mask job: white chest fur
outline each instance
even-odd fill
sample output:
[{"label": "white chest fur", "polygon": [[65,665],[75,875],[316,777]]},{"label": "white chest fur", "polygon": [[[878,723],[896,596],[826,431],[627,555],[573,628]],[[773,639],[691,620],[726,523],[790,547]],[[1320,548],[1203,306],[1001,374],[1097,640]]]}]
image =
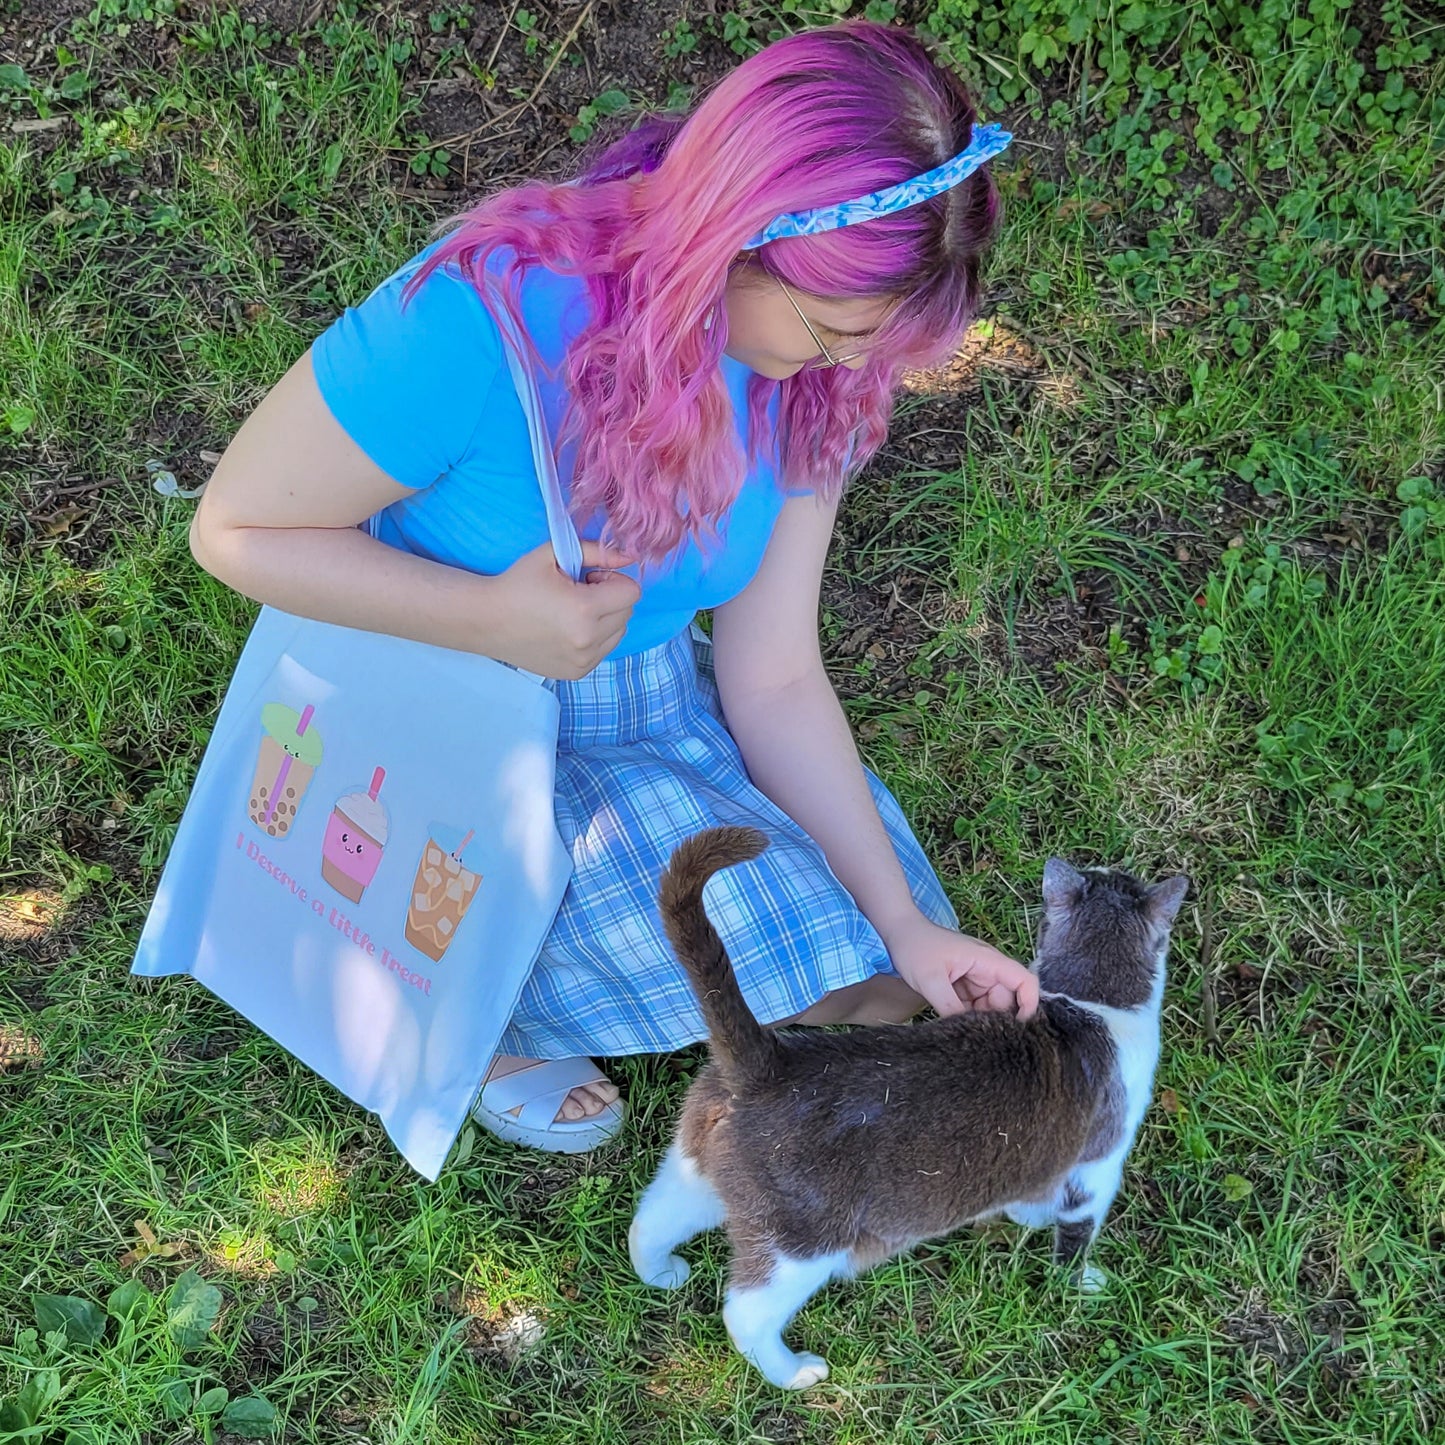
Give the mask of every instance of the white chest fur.
[{"label": "white chest fur", "polygon": [[[1120,1009],[1059,994],[1044,993],[1043,997],[1060,997],[1103,1021],[1115,1046],[1117,1076],[1125,1099],[1118,1137],[1107,1155],[1074,1168],[1055,1199],[1012,1205],[1005,1212],[1017,1222],[1033,1228],[1052,1223],[1061,1226],[1091,1221],[1093,1234],[1101,1227],[1121,1183],[1124,1164],[1152,1097],[1153,1083],[1160,1055],[1160,1029],[1165,976],[1164,958],[1161,951],[1150,998],[1136,1009]],[[1081,1271],[1080,1284],[1087,1292],[1102,1288],[1105,1278],[1101,1270],[1089,1265]]]},{"label": "white chest fur", "polygon": [[1161,1012],[1166,979],[1165,963],[1162,953],[1156,964],[1153,989],[1147,1002],[1134,1009],[1122,1009],[1061,994],[1043,993],[1042,997],[1058,997],[1099,1018],[1105,1025],[1115,1046],[1118,1077],[1125,1099],[1122,1146],[1126,1153],[1152,1099],[1153,1083],[1160,1055]]}]

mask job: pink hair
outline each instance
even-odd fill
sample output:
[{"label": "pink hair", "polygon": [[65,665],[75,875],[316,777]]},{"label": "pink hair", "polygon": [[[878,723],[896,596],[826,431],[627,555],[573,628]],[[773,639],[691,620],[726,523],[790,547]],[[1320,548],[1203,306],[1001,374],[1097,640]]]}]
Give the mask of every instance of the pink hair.
[{"label": "pink hair", "polygon": [[[776,240],[754,253],[756,264],[800,290],[834,298],[901,297],[860,369],[804,370],[781,384],[756,375],[750,380],[748,446],[744,452],[719,361],[728,339],[723,289],[744,241],[780,213],[849,200],[929,170],[967,146],[976,114],[965,87],[904,29],[850,21],[780,39],[734,69],[685,117],[653,116],[600,154],[571,186],[532,181],[492,196],[447,224],[454,228],[410,284],[414,290],[434,268],[454,261],[491,304],[479,275],[483,259],[501,247],[503,301],[516,316],[521,274],[534,265],[586,279],[591,319],[569,345],[563,372],[570,398],[563,433],[579,441],[570,505],[579,519],[603,510],[608,538],[644,561],[665,558],[686,537],[709,537],[736,497],[751,457],[776,449],[780,485],[834,494],[883,444],[901,370],[936,363],[951,351],[978,307],[980,258],[998,226],[998,195],[985,167],[953,190],[889,216],[817,236]],[[781,387],[777,439],[767,424],[767,404]]]}]

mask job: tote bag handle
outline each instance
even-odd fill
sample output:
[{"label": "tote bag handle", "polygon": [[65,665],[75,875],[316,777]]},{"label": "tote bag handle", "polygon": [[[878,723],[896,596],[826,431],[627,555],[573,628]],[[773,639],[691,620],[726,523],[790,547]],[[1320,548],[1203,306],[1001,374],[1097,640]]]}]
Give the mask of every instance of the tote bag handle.
[{"label": "tote bag handle", "polygon": [[489,277],[495,303],[490,308],[498,324],[509,369],[528,424],[535,467],[545,506],[550,537],[559,567],[576,583],[582,580],[583,568],[581,544],[567,509],[557,471],[555,455],[535,377],[526,360],[525,342],[517,330],[517,323]]},{"label": "tote bag handle", "polygon": [[[488,308],[498,326],[513,384],[527,422],[535,468],[544,503],[550,539],[559,568],[576,583],[583,579],[582,547],[563,496],[553,448],[537,383],[526,358],[525,345],[509,308],[502,301],[495,283],[489,276],[487,282],[495,300]],[[379,535],[379,515],[368,520],[367,529],[373,538]]]}]

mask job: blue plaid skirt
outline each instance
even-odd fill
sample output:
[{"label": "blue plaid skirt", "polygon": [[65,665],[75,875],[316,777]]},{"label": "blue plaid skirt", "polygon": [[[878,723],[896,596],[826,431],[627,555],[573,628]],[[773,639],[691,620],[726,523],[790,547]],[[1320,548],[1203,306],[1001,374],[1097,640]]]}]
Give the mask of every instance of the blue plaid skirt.
[{"label": "blue plaid skirt", "polygon": [[[557,824],[576,868],[560,911],[501,1044],[502,1052],[540,1059],[669,1051],[706,1037],[692,990],[661,929],[657,894],[660,877],[676,845],[697,831],[720,824],[755,826],[770,837],[771,847],[754,865],[720,873],[707,889],[708,911],[728,949],[746,999],[764,1022],[794,1016],[834,990],[893,969],[883,942],[831,871],[818,844],[751,784],[736,744],[723,724],[712,675],[710,643],[696,630],[648,651],[601,665],[584,679],[555,685],[562,706],[557,771]],[[954,910],[891,794],[870,772],[872,794],[919,908],[932,920],[956,927]]]}]

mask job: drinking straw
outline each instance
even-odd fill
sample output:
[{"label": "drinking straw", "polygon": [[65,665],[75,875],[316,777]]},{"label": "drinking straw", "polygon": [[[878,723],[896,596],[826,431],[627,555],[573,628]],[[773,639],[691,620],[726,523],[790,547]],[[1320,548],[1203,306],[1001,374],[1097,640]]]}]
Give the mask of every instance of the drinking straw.
[{"label": "drinking straw", "polygon": [[468,831],[456,850],[450,855],[461,864],[461,856],[465,848],[475,834],[475,828]]},{"label": "drinking straw", "polygon": [[379,766],[375,768],[368,792],[369,797],[374,801],[377,799],[379,791],[385,776],[385,770]]},{"label": "drinking straw", "polygon": [[[288,751],[284,751],[283,759],[277,775],[263,820],[263,826],[270,823],[293,760],[293,755]],[[304,734],[314,713],[314,706],[309,704],[304,707],[295,729],[295,734],[298,738]]]}]

